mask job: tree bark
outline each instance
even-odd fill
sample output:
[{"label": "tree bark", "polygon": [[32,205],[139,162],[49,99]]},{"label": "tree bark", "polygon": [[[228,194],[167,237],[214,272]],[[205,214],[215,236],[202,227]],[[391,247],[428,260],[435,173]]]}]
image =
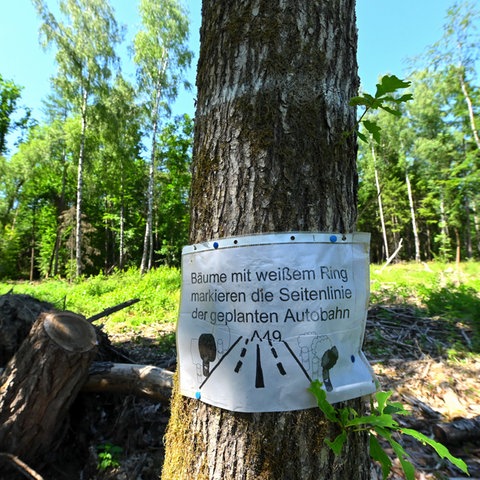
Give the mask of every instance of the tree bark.
[{"label": "tree bark", "polygon": [[28,463],[41,463],[59,438],[59,433],[68,410],[87,377],[89,367],[96,353],[97,338],[94,327],[81,316],[68,312],[42,312],[17,352],[7,365],[0,379],[0,450],[16,455]]},{"label": "tree bark", "polygon": [[412,228],[414,238],[415,252],[415,262],[421,262],[420,247],[420,241],[418,233],[416,218],[413,197],[410,179],[408,173],[407,169],[405,178],[406,178],[407,191],[408,195],[411,216]]},{"label": "tree bark", "polygon": [[371,150],[374,166],[375,181],[377,192],[377,200],[379,208],[379,214],[381,222],[382,233],[384,246],[384,250],[386,261],[390,257],[389,250],[385,221],[382,200],[382,195],[377,166],[376,165],[376,160],[375,147],[373,143],[371,145]]},{"label": "tree bark", "polygon": [[83,171],[85,156],[85,147],[87,128],[88,89],[84,87],[82,94],[81,121],[80,147],[78,160],[77,175],[77,189],[76,212],[75,248],[76,273],[76,277],[80,276],[83,270],[82,255],[82,212],[83,190]]},{"label": "tree bark", "polygon": [[[190,239],[192,244],[224,236],[281,231],[325,231],[352,232],[355,226],[357,197],[355,110],[347,105],[358,89],[354,0],[339,0],[335,2],[250,0],[241,2],[203,1],[200,56],[197,77],[198,88],[191,201],[192,205]],[[341,455],[337,457],[323,444],[326,437],[333,439],[338,433],[317,409],[290,412],[245,414],[227,411],[181,396],[174,387],[162,479],[167,480],[190,479],[336,480],[369,478],[368,450],[365,435],[355,434],[350,437]],[[358,399],[349,403],[361,411],[362,401]]]},{"label": "tree bark", "polygon": [[474,138],[477,147],[480,151],[480,139],[477,128],[476,129],[475,115],[472,101],[467,88],[467,83],[465,77],[465,67],[459,65],[459,72],[458,76],[462,92],[465,100],[467,104],[469,120],[472,134]]},{"label": "tree bark", "polygon": [[475,440],[480,438],[480,416],[469,419],[462,418],[449,423],[437,424],[433,429],[436,440],[444,444],[457,445],[463,442]]},{"label": "tree bark", "polygon": [[120,393],[127,394],[131,393],[146,397],[152,400],[159,401],[169,401],[171,396],[173,381],[173,373],[167,370],[157,367],[149,365],[125,364],[102,362],[94,362],[91,367],[87,381],[82,387],[82,391],[91,392],[101,392]]}]

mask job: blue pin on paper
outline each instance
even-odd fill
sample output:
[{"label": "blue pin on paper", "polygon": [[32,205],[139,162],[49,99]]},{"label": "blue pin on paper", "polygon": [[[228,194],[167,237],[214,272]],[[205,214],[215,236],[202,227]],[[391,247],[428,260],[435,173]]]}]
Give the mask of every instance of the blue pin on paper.
[{"label": "blue pin on paper", "polygon": [[337,240],[337,236],[335,235],[331,235],[330,237],[330,241],[333,243],[335,243]]},{"label": "blue pin on paper", "polygon": [[199,391],[198,390],[195,394],[195,398],[198,400],[202,399],[201,398],[201,392]]},{"label": "blue pin on paper", "polygon": [[214,242],[213,245],[214,249],[218,249],[219,245],[218,242]]}]

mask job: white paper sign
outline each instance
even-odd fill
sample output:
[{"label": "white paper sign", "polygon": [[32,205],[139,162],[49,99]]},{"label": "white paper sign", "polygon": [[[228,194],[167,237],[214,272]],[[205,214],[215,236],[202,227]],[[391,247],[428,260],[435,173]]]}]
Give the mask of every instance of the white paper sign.
[{"label": "white paper sign", "polygon": [[312,380],[319,379],[323,384],[329,401],[333,403],[375,392],[375,377],[361,350],[364,334],[369,295],[369,234],[288,233],[245,236],[223,239],[185,247],[182,253],[182,288],[180,312],[177,330],[177,343],[181,394],[213,405],[238,412],[262,412],[298,410],[317,406],[315,399],[308,389]]}]

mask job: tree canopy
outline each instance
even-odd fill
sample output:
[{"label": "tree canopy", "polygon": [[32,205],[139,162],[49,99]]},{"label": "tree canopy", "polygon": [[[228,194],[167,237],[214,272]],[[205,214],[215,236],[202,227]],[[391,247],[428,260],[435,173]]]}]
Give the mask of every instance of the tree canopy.
[{"label": "tree canopy", "polygon": [[[106,1],[62,0],[60,10],[54,15],[44,0],[32,0],[42,21],[41,41],[55,50],[57,69],[45,98],[45,120],[34,122],[22,100],[22,87],[9,80],[10,72],[0,72],[0,277],[13,278],[72,277],[80,273],[87,275],[135,266],[179,265],[181,245],[188,242],[190,171],[193,137],[193,119],[183,116],[172,118],[169,108],[185,78],[185,69],[193,59],[188,47],[188,15],[180,1],[138,2],[142,22],[131,46],[138,75],[130,82],[123,74],[119,53],[125,27],[116,23],[114,11]],[[480,97],[478,78],[479,55],[478,6],[472,1],[457,2],[448,10],[442,37],[411,64],[410,86],[396,96],[382,89],[387,110],[371,108],[362,119],[358,159],[359,179],[359,203],[357,229],[372,232],[372,261],[383,262],[399,248],[396,260],[454,260],[480,257],[480,147],[478,128]],[[17,147],[8,150],[6,139],[17,137]],[[358,117],[366,101],[357,100]],[[398,110],[402,116],[392,116],[387,109]],[[414,98],[401,102],[404,95]]]}]

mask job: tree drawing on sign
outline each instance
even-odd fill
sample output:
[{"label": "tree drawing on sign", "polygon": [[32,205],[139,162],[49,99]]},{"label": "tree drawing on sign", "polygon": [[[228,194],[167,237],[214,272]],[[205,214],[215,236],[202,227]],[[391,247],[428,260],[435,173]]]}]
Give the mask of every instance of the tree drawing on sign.
[{"label": "tree drawing on sign", "polygon": [[214,336],[206,333],[201,335],[198,341],[198,345],[200,356],[202,360],[203,364],[203,375],[207,377],[210,371],[210,362],[215,361],[216,357],[216,350],[217,348]]}]

